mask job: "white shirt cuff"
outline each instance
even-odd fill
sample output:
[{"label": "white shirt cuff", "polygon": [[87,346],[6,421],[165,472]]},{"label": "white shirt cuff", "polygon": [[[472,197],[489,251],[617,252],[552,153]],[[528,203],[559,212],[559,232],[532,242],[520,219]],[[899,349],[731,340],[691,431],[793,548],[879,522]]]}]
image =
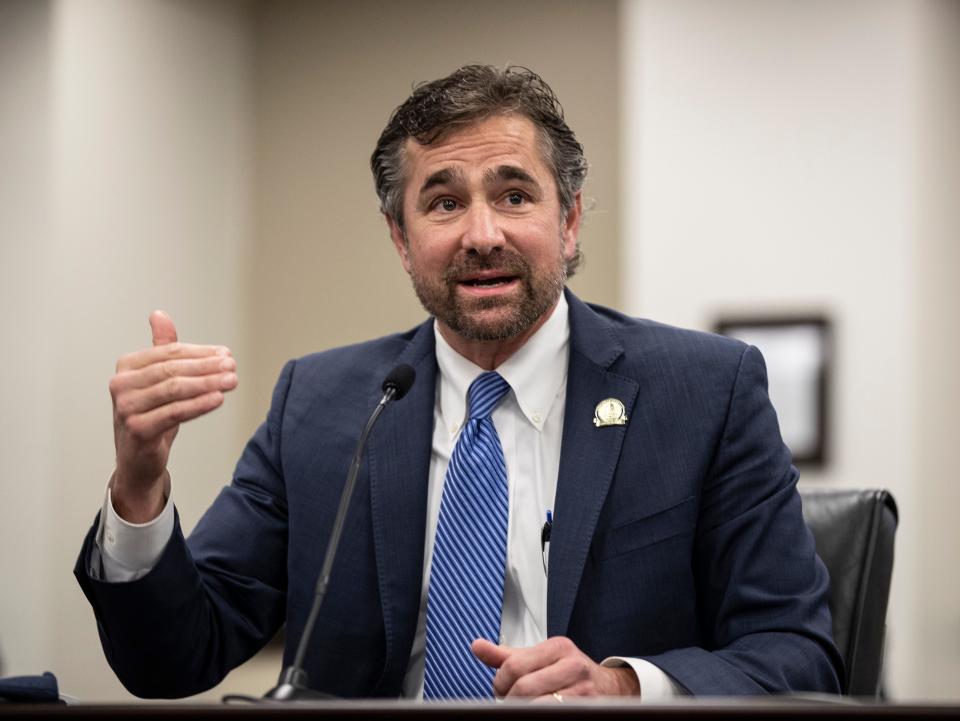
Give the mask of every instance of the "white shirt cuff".
[{"label": "white shirt cuff", "polygon": [[686,695],[685,689],[660,668],[654,664],[643,659],[628,657],[608,657],[600,664],[605,667],[619,667],[628,666],[634,671],[640,686],[640,703],[654,703],[680,696]]},{"label": "white shirt cuff", "polygon": [[101,558],[103,580],[110,582],[128,582],[138,579],[150,571],[156,564],[173,533],[175,516],[173,502],[169,497],[160,515],[147,523],[135,524],[127,522],[116,513],[112,503],[111,492],[108,486],[102,511],[96,541]]}]

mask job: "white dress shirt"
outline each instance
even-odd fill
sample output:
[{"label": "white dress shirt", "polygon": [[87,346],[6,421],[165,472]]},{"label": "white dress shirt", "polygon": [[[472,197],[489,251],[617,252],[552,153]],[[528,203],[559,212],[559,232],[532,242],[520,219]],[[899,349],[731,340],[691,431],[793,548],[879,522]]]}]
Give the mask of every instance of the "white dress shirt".
[{"label": "white dress shirt", "polygon": [[[500,642],[513,647],[528,647],[546,640],[547,579],[541,548],[541,532],[548,510],[552,512],[559,469],[569,353],[569,323],[566,299],[562,295],[549,319],[518,351],[496,369],[512,388],[491,414],[503,448],[507,473],[509,504],[507,549]],[[425,653],[427,591],[433,547],[447,465],[465,419],[468,387],[484,370],[457,353],[441,336],[435,325],[436,355],[439,367],[428,491],[422,585],[417,628],[404,683],[404,697],[422,699]],[[131,581],[147,573],[158,560],[173,529],[173,504],[168,502],[160,516],[147,524],[128,524],[114,512],[108,489],[97,537],[105,580],[114,582]],[[636,673],[641,686],[641,699],[647,702],[683,693],[681,688],[659,667],[640,659],[615,657],[604,660],[606,666],[629,665]],[[101,565],[91,558],[94,571]]]}]

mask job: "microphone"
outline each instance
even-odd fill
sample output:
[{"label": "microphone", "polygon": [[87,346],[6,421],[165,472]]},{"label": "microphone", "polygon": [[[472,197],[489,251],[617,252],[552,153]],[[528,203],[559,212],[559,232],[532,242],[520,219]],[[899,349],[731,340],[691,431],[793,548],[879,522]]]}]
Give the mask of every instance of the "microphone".
[{"label": "microphone", "polygon": [[[414,382],[415,378],[415,371],[410,365],[402,364],[393,369],[386,377],[381,387],[386,396],[392,389],[393,393],[389,400],[399,400],[407,393]],[[382,399],[381,404],[385,403]]]},{"label": "microphone", "polygon": [[409,365],[403,364],[391,369],[382,384],[383,396],[367,422],[360,437],[340,500],[320,574],[317,581],[313,605],[301,635],[293,663],[282,671],[277,686],[266,693],[265,698],[278,701],[328,699],[335,697],[309,688],[307,674],[303,667],[305,653],[327,589],[329,578],[362,459],[363,451],[370,431],[384,409],[392,401],[401,399],[410,389],[415,379],[415,370]]}]

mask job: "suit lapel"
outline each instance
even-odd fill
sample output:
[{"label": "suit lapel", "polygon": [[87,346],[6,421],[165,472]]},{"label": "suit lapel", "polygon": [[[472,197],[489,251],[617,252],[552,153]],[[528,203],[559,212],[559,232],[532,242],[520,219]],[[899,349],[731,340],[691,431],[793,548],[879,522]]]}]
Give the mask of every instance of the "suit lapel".
[{"label": "suit lapel", "polygon": [[597,403],[608,398],[618,399],[624,404],[628,419],[632,418],[639,384],[607,370],[624,351],[614,329],[568,291],[567,297],[570,308],[570,356],[560,466],[554,510],[554,523],[551,540],[547,601],[548,636],[566,634],[584,567],[599,517],[618,462],[627,427],[621,424],[597,428],[593,421]]},{"label": "suit lapel", "polygon": [[432,321],[419,328],[407,349],[396,360],[396,364],[408,363],[416,370],[416,380],[408,394],[384,412],[370,438],[367,453],[369,468],[372,524],[379,586],[386,640],[386,658],[384,674],[377,687],[393,687],[402,682],[415,632],[420,601],[425,531],[427,490],[431,454],[437,372]]}]

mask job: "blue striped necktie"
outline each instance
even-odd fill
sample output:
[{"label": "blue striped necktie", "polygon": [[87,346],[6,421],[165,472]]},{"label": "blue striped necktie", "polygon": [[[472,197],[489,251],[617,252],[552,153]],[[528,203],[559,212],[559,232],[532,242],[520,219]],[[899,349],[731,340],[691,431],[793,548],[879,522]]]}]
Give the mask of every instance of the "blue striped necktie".
[{"label": "blue striped necktie", "polygon": [[496,372],[487,372],[475,379],[468,391],[468,419],[452,452],[445,479],[436,533],[428,591],[424,699],[465,698],[493,698],[492,681],[495,671],[475,658],[469,649],[473,639],[484,638],[498,644],[502,608],[508,516],[508,498],[506,468],[502,447],[491,417],[494,408],[509,389],[508,383]]}]

